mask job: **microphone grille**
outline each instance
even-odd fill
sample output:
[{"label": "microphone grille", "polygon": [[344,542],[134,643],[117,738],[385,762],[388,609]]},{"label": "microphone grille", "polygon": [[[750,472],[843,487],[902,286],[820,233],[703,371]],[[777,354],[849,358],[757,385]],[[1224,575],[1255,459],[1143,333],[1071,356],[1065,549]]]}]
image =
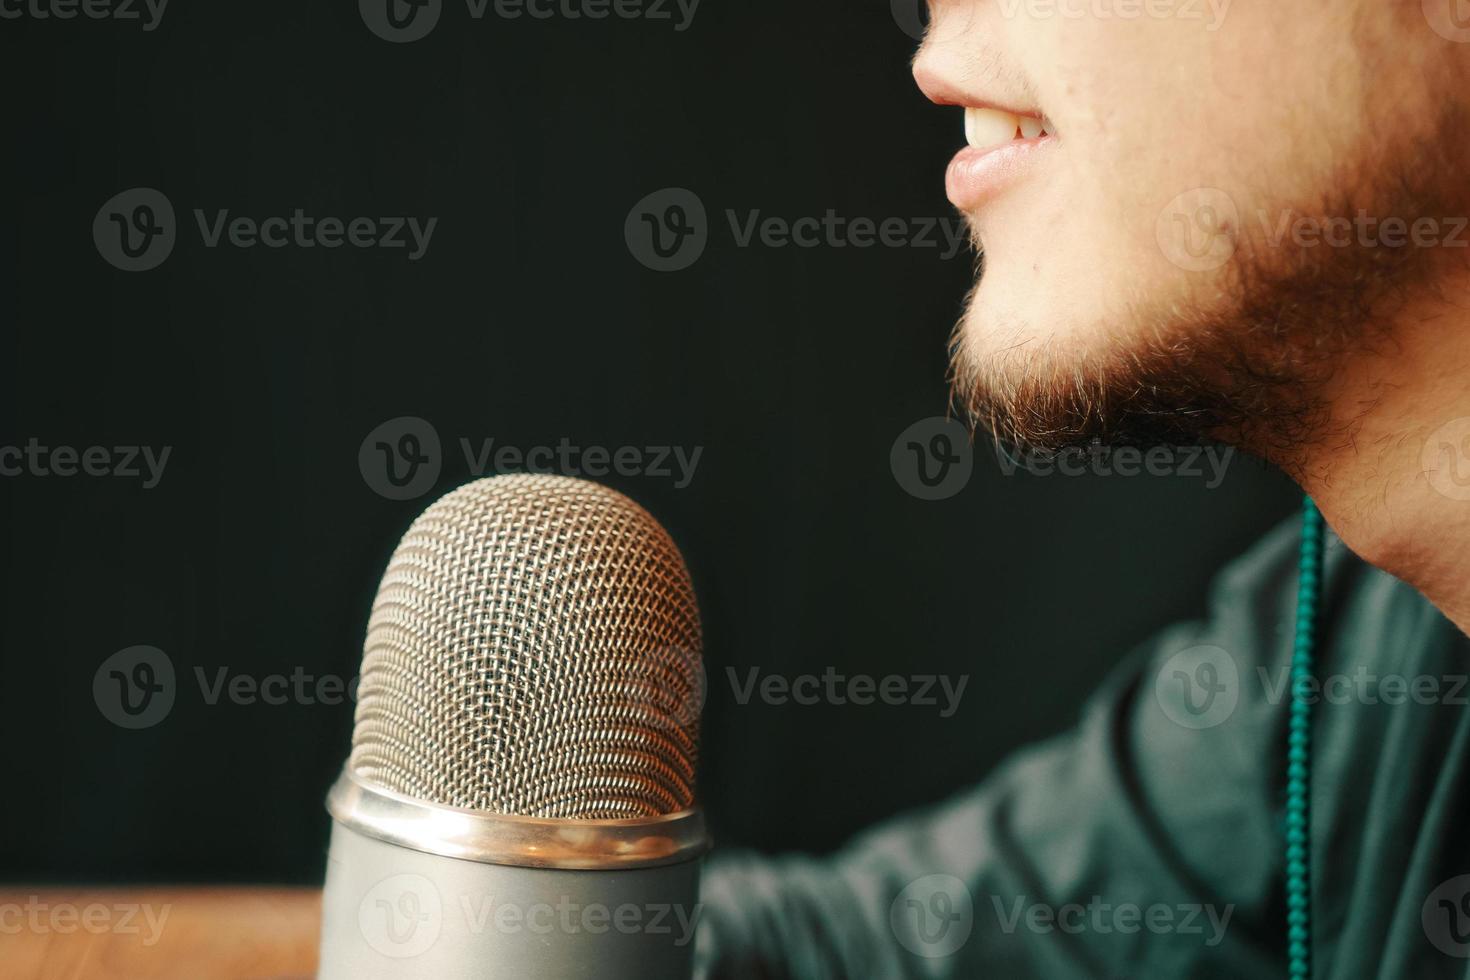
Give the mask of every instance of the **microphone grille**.
[{"label": "microphone grille", "polygon": [[647,818],[693,807],[698,715],[703,693],[700,622],[693,587],[681,554],[663,527],[635,502],[604,486],[560,476],[506,475],[470,483],[438,500],[413,523],[392,556],[375,600],[366,639],[349,766],[360,779],[417,800],[502,814],[565,819]]}]

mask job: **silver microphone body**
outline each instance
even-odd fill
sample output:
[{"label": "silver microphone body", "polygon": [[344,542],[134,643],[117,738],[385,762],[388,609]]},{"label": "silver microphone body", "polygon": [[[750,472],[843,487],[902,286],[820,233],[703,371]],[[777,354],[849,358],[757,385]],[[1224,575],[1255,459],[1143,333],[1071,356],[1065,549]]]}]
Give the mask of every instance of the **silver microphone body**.
[{"label": "silver microphone body", "polygon": [[604,487],[560,477],[516,476],[477,481],[446,496],[417,520],[395,552],[375,602],[365,647],[351,757],[327,799],[333,822],[324,895],[320,975],[325,980],[399,980],[403,978],[686,978],[692,975],[700,863],[709,841],[694,796],[698,713],[703,692],[698,614],[687,570],[667,533],[637,505]]}]

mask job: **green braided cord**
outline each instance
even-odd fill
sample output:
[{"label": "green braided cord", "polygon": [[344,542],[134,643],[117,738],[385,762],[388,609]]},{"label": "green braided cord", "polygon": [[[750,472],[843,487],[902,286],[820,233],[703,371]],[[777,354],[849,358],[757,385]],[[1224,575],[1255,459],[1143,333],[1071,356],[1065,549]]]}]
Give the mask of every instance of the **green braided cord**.
[{"label": "green braided cord", "polygon": [[1291,668],[1292,699],[1289,725],[1285,839],[1289,974],[1290,980],[1310,980],[1312,971],[1310,811],[1309,800],[1314,629],[1317,618],[1322,573],[1323,519],[1312,499],[1304,499],[1302,534],[1300,544],[1296,627]]}]

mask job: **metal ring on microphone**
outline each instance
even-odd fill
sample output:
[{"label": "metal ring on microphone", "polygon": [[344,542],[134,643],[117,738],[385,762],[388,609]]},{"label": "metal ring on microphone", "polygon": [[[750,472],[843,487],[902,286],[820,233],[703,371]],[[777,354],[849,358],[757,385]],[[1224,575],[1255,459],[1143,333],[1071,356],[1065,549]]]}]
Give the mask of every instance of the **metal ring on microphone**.
[{"label": "metal ring on microphone", "polygon": [[328,794],[327,809],[340,824],[363,835],[418,851],[474,862],[522,867],[580,870],[610,870],[653,867],[689,861],[708,850],[710,843],[702,812],[696,808],[649,819],[588,820],[544,819],[456,808],[413,799],[364,783],[346,768]]}]

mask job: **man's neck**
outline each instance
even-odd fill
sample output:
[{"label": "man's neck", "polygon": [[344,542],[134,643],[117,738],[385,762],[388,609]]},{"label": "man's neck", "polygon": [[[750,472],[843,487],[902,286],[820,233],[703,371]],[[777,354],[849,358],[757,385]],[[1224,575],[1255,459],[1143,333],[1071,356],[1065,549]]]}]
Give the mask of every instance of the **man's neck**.
[{"label": "man's neck", "polygon": [[[1308,451],[1298,471],[1304,489],[1314,498],[1328,523],[1356,555],[1416,587],[1465,633],[1470,634],[1470,298],[1460,304],[1426,300],[1398,312],[1392,343],[1373,353],[1351,358],[1331,384],[1332,434]],[[1470,293],[1459,287],[1440,295],[1470,297]]]}]

